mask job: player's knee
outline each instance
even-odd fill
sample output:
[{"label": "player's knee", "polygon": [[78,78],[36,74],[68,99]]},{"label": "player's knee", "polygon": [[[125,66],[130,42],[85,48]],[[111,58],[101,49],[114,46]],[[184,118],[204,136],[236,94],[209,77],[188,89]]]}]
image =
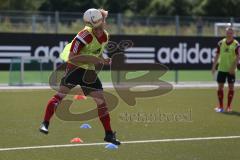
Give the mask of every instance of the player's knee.
[{"label": "player's knee", "polygon": [[60,100],[61,100],[66,97],[66,94],[59,92],[54,96],[58,96]]},{"label": "player's knee", "polygon": [[106,102],[104,98],[102,93],[100,92],[91,92],[90,95],[94,100],[95,101],[97,105],[102,105],[100,104],[106,103]]},{"label": "player's knee", "polygon": [[57,106],[62,100],[66,95],[59,93],[56,94],[49,100],[49,104],[50,103],[55,106]]},{"label": "player's knee", "polygon": [[234,91],[234,86],[229,86],[229,90],[231,91]]},{"label": "player's knee", "polygon": [[219,84],[218,86],[218,90],[223,90],[224,86],[223,84]]}]

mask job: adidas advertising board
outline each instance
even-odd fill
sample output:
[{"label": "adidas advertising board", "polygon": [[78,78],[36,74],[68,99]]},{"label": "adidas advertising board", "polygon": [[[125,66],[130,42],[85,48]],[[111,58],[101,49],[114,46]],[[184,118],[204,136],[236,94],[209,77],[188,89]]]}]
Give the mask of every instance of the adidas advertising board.
[{"label": "adidas advertising board", "polygon": [[[178,37],[170,36],[139,36],[111,35],[109,40],[116,44],[116,48],[123,40],[131,41],[133,46],[124,50],[120,50],[121,54],[124,54],[125,58],[123,63],[130,64],[144,64],[148,69],[148,65],[152,64],[159,63],[163,64],[169,67],[169,69],[184,69],[189,70],[193,69],[195,70],[210,69],[212,64],[213,58],[216,52],[216,48],[218,41],[222,38],[210,37],[188,37],[176,36]],[[34,57],[36,58],[45,57],[49,59],[45,61],[46,65],[54,61],[61,62],[59,55],[63,49],[65,45],[71,41],[74,37],[74,35],[64,34],[23,34],[1,33],[0,46],[0,65],[2,70],[8,70],[12,58],[21,57]],[[111,54],[116,54],[118,50],[117,50]]]}]

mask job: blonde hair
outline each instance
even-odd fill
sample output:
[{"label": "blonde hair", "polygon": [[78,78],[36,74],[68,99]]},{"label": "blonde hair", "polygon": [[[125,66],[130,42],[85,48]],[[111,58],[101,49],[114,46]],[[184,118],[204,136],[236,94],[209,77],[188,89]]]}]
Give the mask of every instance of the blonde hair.
[{"label": "blonde hair", "polygon": [[106,19],[108,15],[108,11],[105,10],[101,8],[102,9],[98,9],[101,13],[103,17],[105,23],[105,19]]},{"label": "blonde hair", "polygon": [[227,26],[226,31],[234,31],[233,27],[228,27]]}]

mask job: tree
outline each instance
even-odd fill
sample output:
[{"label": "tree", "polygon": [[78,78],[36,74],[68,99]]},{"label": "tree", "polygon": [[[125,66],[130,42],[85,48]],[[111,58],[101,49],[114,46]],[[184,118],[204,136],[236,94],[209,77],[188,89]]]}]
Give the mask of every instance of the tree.
[{"label": "tree", "polygon": [[205,11],[203,9],[203,5],[205,2],[204,1],[206,0],[194,0],[192,4],[192,14],[195,15],[200,16],[205,14]]},{"label": "tree", "polygon": [[150,2],[145,12],[145,14],[153,16],[160,15],[170,15],[170,14],[169,10],[170,6],[172,0],[154,0],[150,1]]},{"label": "tree", "polygon": [[147,13],[149,5],[153,0],[132,0],[128,2],[128,10],[132,12],[134,14],[140,15],[144,15],[145,16],[149,14]]},{"label": "tree", "polygon": [[38,9],[39,7],[45,0],[0,0],[0,9],[3,10],[29,10],[33,11]]},{"label": "tree", "polygon": [[187,16],[192,14],[192,2],[189,0],[172,0],[169,7],[170,11],[169,12],[170,15],[176,15]]},{"label": "tree", "polygon": [[103,8],[110,11],[110,13],[121,13],[133,15],[152,16],[172,16],[176,15],[185,16],[197,15],[206,16],[229,16],[238,17],[240,14],[240,9],[237,7],[240,6],[240,0],[0,0],[0,10],[29,10],[33,11],[37,10],[44,11],[56,11],[79,12],[83,12],[89,8]]},{"label": "tree", "polygon": [[120,13],[124,12],[127,8],[127,4],[122,2],[123,1],[115,0],[46,0],[41,6],[39,9],[39,10],[44,11],[63,11],[78,12],[82,12],[90,8],[104,8],[108,10],[112,13]]},{"label": "tree", "polygon": [[107,6],[104,7],[112,13],[124,13],[129,7],[128,3],[126,2],[124,2],[120,0],[107,0]]},{"label": "tree", "polygon": [[240,7],[240,0],[204,0],[201,5],[202,5],[203,11],[204,11],[203,15],[208,16],[237,16],[237,18],[240,14],[239,5]]},{"label": "tree", "polygon": [[80,0],[45,0],[45,2],[40,6],[39,10],[44,11],[59,11],[78,12],[82,12],[89,8],[92,8],[97,7],[93,1],[94,0],[84,0],[86,1]]},{"label": "tree", "polygon": [[165,15],[169,16],[178,15],[186,16],[187,15],[191,15],[192,13],[192,1],[190,0],[151,0],[153,1],[148,1],[150,2],[147,9],[145,9],[145,15],[149,15],[160,16]]}]

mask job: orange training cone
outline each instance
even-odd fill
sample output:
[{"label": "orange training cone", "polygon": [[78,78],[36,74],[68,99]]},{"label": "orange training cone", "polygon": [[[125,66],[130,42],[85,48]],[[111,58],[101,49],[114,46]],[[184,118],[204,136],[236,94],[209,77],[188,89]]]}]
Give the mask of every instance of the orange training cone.
[{"label": "orange training cone", "polygon": [[74,98],[76,100],[86,100],[88,98],[84,95],[75,95]]},{"label": "orange training cone", "polygon": [[74,138],[69,142],[74,143],[83,143],[83,139],[82,141],[81,139],[77,137],[75,138]]}]

